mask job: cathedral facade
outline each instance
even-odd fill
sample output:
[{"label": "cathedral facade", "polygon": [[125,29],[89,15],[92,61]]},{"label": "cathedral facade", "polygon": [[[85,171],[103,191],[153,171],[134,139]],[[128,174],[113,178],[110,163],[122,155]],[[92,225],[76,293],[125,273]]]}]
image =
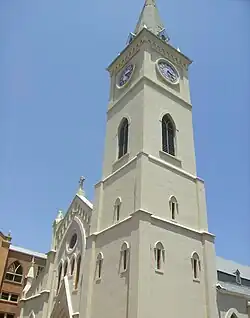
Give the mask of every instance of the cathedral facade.
[{"label": "cathedral facade", "polygon": [[154,0],[146,0],[137,25],[125,48],[108,68],[111,85],[107,116],[103,171],[101,180],[95,187],[94,205],[85,197],[82,177],[79,189],[65,215],[59,212],[53,226],[53,236],[51,249],[48,253],[46,267],[36,279],[32,265],[29,271],[21,302],[21,318],[101,318],[151,318],[155,315],[161,316],[197,318],[250,318],[250,268],[221,259],[215,255],[214,236],[208,229],[204,181],[197,176],[193,134],[192,113],[188,74],[191,60],[178,50],[171,46]]}]

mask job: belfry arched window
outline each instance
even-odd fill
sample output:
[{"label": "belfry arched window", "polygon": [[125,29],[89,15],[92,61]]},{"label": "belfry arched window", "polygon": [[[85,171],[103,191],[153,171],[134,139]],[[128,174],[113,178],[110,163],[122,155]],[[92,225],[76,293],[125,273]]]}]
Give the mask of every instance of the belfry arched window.
[{"label": "belfry arched window", "polygon": [[128,120],[125,118],[123,118],[120,124],[118,131],[118,159],[125,155],[128,151]]},{"label": "belfry arched window", "polygon": [[176,152],[175,147],[175,127],[171,117],[167,114],[163,116],[162,121],[162,151],[163,151],[170,154],[171,155],[175,156]]}]

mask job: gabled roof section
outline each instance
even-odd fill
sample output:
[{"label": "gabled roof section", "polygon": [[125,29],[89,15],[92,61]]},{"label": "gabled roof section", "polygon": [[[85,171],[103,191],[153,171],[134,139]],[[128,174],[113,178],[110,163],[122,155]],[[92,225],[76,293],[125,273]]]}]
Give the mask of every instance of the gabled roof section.
[{"label": "gabled roof section", "polygon": [[144,28],[146,28],[156,35],[158,36],[165,30],[163,22],[161,20],[156,4],[156,0],[145,0],[145,3],[139,18],[139,20],[136,26],[134,33],[136,35]]}]

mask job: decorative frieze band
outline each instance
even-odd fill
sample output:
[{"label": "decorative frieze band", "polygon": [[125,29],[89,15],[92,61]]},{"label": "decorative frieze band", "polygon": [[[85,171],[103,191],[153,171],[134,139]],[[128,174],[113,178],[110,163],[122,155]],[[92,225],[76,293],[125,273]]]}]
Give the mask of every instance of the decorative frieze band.
[{"label": "decorative frieze band", "polygon": [[183,63],[181,59],[168,51],[161,45],[155,41],[152,40],[145,37],[144,37],[139,41],[133,40],[136,42],[129,45],[132,47],[130,49],[124,57],[119,61],[119,58],[116,64],[112,66],[110,72],[111,76],[116,73],[125,66],[125,65],[136,53],[140,51],[140,47],[145,43],[149,43],[154,50],[158,52],[163,56],[168,59],[175,64],[180,66],[186,70],[188,69],[188,65],[187,63]]}]

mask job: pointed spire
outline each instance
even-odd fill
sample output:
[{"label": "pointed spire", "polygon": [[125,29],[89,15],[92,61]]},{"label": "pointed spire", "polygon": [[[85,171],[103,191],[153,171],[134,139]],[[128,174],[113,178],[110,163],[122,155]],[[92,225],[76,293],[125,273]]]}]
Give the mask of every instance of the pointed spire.
[{"label": "pointed spire", "polygon": [[164,24],[162,23],[156,4],[156,0],[145,0],[145,3],[140,16],[134,32],[135,36],[136,35],[144,28],[146,28],[158,36],[163,40],[167,41],[169,40],[165,32]]},{"label": "pointed spire", "polygon": [[85,179],[83,176],[81,178],[80,176],[79,184],[79,188],[77,194],[83,196],[85,196],[85,192],[84,191],[83,186]]}]

